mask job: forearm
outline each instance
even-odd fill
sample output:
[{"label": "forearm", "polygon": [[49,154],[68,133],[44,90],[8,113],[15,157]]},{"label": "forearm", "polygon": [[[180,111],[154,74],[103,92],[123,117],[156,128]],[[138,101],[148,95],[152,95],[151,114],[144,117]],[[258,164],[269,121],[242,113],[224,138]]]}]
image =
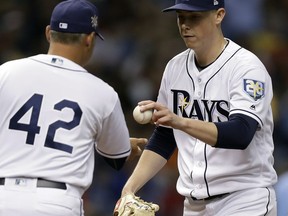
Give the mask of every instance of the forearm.
[{"label": "forearm", "polygon": [[[214,123],[179,117],[176,123],[174,128],[181,130],[194,137],[212,146],[220,148],[235,149],[239,149],[243,150],[248,146],[252,139],[257,129],[258,124],[257,121],[250,117],[240,114],[235,114],[230,116],[228,121],[224,122],[218,122]],[[245,136],[242,135],[245,134]]]},{"label": "forearm", "polygon": [[180,117],[179,116],[180,120],[176,122],[178,122],[178,124],[174,125],[174,128],[182,131],[206,143],[212,146],[216,144],[218,136],[218,132],[217,128],[215,124],[211,122],[207,122],[188,118],[184,118]]},{"label": "forearm", "polygon": [[[253,137],[258,126],[258,122],[254,119],[248,116],[241,114],[236,114],[229,116],[228,121],[222,122],[208,122],[194,119],[186,118],[177,115],[170,110],[166,107],[159,103],[156,103],[152,101],[144,101],[140,103],[142,111],[150,109],[154,109],[152,120],[157,125],[169,126],[169,127],[180,130],[201,141],[211,146],[220,148],[237,149],[245,149],[249,144]],[[243,138],[243,133],[245,135]]]},{"label": "forearm", "polygon": [[216,144],[218,136],[218,131],[216,126],[214,123],[187,118],[182,117],[177,115],[170,110],[165,106],[159,103],[151,101],[143,101],[138,104],[141,106],[141,111],[150,110],[148,109],[153,109],[154,111],[152,119],[155,124],[158,125],[168,126],[182,131],[212,146]]},{"label": "forearm", "polygon": [[161,156],[149,150],[144,150],[132,174],[128,180],[123,188],[122,192],[122,196],[126,194],[132,193],[134,194],[138,192],[142,187],[162,169],[165,164],[168,161]]}]

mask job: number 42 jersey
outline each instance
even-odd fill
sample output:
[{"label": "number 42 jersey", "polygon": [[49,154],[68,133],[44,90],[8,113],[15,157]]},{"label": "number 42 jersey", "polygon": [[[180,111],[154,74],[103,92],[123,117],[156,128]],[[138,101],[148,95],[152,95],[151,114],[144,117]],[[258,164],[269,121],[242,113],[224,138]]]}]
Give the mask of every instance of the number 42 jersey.
[{"label": "number 42 jersey", "polygon": [[94,147],[100,155],[110,158],[121,158],[130,155],[130,145],[128,131],[118,95],[111,86],[95,76],[89,73],[83,68],[70,60],[57,56],[40,54],[36,56],[8,62],[0,66],[0,173],[0,177],[26,177],[41,178],[68,183],[86,189],[91,184],[94,166]]}]

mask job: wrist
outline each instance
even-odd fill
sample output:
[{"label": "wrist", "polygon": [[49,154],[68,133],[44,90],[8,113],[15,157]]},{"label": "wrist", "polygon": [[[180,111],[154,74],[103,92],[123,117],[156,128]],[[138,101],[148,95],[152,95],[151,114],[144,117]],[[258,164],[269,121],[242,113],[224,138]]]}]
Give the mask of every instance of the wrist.
[{"label": "wrist", "polygon": [[121,193],[121,197],[125,196],[129,194],[134,194],[138,191],[137,190],[128,184],[126,184],[123,188]]},{"label": "wrist", "polygon": [[123,189],[121,193],[121,197],[122,197],[126,196],[130,194],[134,195],[135,193],[129,190],[127,190]]},{"label": "wrist", "polygon": [[190,119],[182,117],[178,117],[177,121],[176,122],[173,127],[175,129],[181,130],[183,131],[186,127],[187,129],[188,121]]}]

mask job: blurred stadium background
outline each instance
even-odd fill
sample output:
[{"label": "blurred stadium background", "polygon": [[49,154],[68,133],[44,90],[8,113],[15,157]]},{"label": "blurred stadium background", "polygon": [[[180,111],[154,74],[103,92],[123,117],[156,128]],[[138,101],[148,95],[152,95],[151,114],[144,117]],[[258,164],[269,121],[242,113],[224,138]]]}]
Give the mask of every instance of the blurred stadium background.
[{"label": "blurred stadium background", "polygon": [[[178,33],[175,13],[164,14],[160,10],[172,4],[175,0],[91,0],[100,10],[99,22],[101,31],[106,41],[97,40],[95,52],[87,68],[92,73],[101,78],[114,87],[119,94],[125,114],[131,137],[148,137],[153,130],[153,125],[137,125],[132,118],[132,110],[139,100],[148,99],[156,99],[162,73],[168,60],[186,48]],[[233,40],[256,54],[263,62],[267,68],[272,78],[274,87],[274,97],[273,104],[275,127],[274,135],[275,145],[275,167],[279,176],[288,171],[288,32],[287,24],[288,18],[288,0],[226,0],[226,7],[227,13],[223,26],[225,36]],[[49,21],[52,9],[60,0],[11,0],[0,2],[0,64],[10,60],[47,52],[48,44],[45,39],[44,30]],[[95,162],[95,174],[93,183],[83,198],[86,216],[112,216],[114,205],[119,197],[123,185],[130,174],[135,164],[126,165],[122,171],[115,171],[103,162],[102,158],[97,155]],[[175,154],[161,173],[148,183],[139,193],[144,199],[160,204],[161,210],[158,216],[177,216],[182,214],[182,199],[175,190],[175,185],[178,173],[176,165]]]}]

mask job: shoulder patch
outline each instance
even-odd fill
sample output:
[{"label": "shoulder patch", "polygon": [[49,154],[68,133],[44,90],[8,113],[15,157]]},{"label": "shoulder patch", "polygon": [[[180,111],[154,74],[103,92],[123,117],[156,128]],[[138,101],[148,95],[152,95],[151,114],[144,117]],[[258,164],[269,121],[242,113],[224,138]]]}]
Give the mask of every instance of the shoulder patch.
[{"label": "shoulder patch", "polygon": [[261,98],[264,97],[265,87],[265,83],[260,81],[249,79],[245,79],[242,81],[244,81],[243,85],[244,89],[245,92],[256,101]]}]

